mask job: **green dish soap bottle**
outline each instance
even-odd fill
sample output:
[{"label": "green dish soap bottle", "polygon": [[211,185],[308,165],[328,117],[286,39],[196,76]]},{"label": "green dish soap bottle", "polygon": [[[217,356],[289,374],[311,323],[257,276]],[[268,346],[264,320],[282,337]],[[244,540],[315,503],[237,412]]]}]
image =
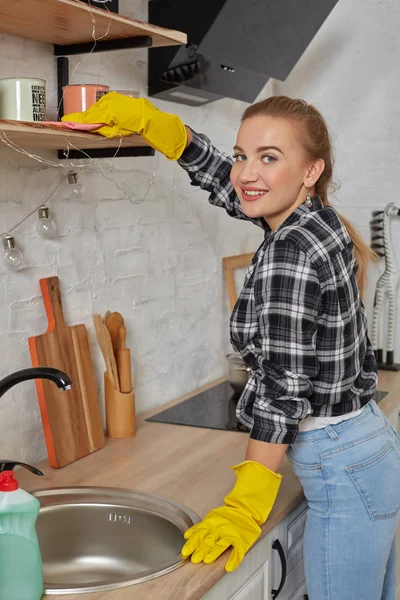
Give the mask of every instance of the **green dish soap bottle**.
[{"label": "green dish soap bottle", "polygon": [[40,502],[34,496],[19,488],[18,482],[14,477],[14,469],[17,464],[37,475],[44,475],[41,471],[30,465],[15,461],[7,461],[0,459],[0,600],[41,600],[44,591],[42,561],[35,526],[40,508]]}]

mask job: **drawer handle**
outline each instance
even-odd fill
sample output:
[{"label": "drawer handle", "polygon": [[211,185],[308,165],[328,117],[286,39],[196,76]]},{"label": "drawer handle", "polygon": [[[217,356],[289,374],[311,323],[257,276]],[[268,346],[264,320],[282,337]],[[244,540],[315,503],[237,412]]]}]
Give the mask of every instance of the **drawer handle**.
[{"label": "drawer handle", "polygon": [[272,600],[276,599],[282,590],[286,580],[287,570],[287,566],[285,554],[280,542],[277,538],[272,544],[272,548],[278,551],[279,556],[281,563],[281,580],[277,590],[271,590],[272,596]]}]

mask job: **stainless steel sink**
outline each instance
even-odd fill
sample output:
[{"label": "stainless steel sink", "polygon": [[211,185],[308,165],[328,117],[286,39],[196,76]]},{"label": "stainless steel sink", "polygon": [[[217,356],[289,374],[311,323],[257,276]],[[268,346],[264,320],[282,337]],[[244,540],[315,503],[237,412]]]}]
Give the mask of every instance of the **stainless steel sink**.
[{"label": "stainless steel sink", "polygon": [[199,521],[199,517],[189,509],[166,498],[113,488],[92,487],[58,488],[33,492],[42,505],[36,526],[43,560],[45,589],[46,594],[80,593],[114,589],[142,582],[165,574],[185,564],[180,552],[184,541],[183,532],[193,524]]}]

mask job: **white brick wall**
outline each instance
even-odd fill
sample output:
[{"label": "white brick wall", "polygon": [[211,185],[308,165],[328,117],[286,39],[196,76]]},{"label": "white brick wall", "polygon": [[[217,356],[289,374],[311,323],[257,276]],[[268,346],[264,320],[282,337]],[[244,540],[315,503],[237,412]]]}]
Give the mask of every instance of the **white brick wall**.
[{"label": "white brick wall", "polygon": [[[59,239],[45,242],[35,232],[36,214],[15,231],[15,237],[24,251],[27,269],[11,275],[0,264],[0,377],[30,364],[27,337],[44,332],[47,326],[38,279],[57,274],[60,279],[67,323],[84,323],[88,326],[100,395],[104,365],[96,343],[91,318],[92,312],[121,311],[127,320],[128,342],[132,349],[138,412],[161,404],[225,373],[225,353],[228,349],[228,306],[221,265],[222,256],[254,250],[262,239],[258,228],[226,217],[225,213],[209,206],[206,194],[191,187],[185,174],[178,166],[161,157],[117,159],[98,161],[80,174],[87,191],[83,202],[68,202],[64,185],[48,204],[59,226]],[[337,175],[343,186],[338,195],[342,212],[354,220],[367,235],[371,210],[398,198],[399,114],[397,100],[399,90],[398,53],[399,13],[396,0],[341,0],[285,84],[276,84],[276,91],[314,101],[326,116],[333,131],[337,150]],[[0,233],[9,229],[46,197],[65,173],[66,166],[60,169],[46,167],[8,150],[0,150]],[[27,382],[13,388],[0,402],[0,456],[35,462],[46,455],[34,384]],[[104,82],[115,88],[136,89],[146,95],[146,49],[91,55],[76,69],[72,82]],[[49,118],[54,118],[56,105],[56,65],[51,46],[0,35],[1,53],[0,76],[39,76],[47,78]],[[208,134],[219,148],[231,152],[244,103],[225,99],[199,109],[156,101],[159,108],[178,113],[193,128]],[[120,13],[147,20],[147,0],[124,1]],[[156,166],[154,185],[147,189]],[[396,352],[400,361],[400,336]],[[101,176],[100,170],[119,186]],[[44,155],[55,161],[54,152]],[[81,58],[71,60],[72,69]]]},{"label": "white brick wall", "polygon": [[[60,277],[66,321],[70,324],[84,322],[88,327],[99,390],[101,397],[104,365],[95,337],[91,316],[93,312],[103,313],[108,309],[122,312],[126,320],[132,354],[138,412],[163,403],[223,374],[225,370],[225,352],[229,350],[228,323],[228,305],[222,273],[222,256],[256,249],[261,240],[261,232],[253,226],[227,218],[223,212],[209,206],[206,194],[192,189],[187,177],[177,165],[159,157],[117,159],[112,161],[101,160],[80,175],[87,192],[83,202],[66,202],[66,183],[48,204],[59,227],[59,239],[45,242],[35,232],[36,214],[13,233],[23,250],[28,267],[24,271],[9,274],[0,264],[0,377],[31,364],[27,341],[29,336],[44,332],[47,325],[38,279],[56,274]],[[0,234],[9,228],[45,199],[65,173],[65,169],[48,168],[8,150],[0,150]],[[34,382],[26,382],[15,387],[0,400],[0,455],[33,462],[46,456]],[[146,49],[94,54],[82,62],[71,82],[104,82],[117,89],[136,89],[146,95]],[[48,119],[56,115],[56,63],[50,46],[0,35],[1,53],[0,76],[38,76],[47,78]],[[243,103],[225,100],[200,109],[156,102],[160,108],[178,112],[185,121],[213,136],[216,144],[231,151],[241,113],[245,107]],[[122,3],[122,13],[147,20],[147,0]],[[156,166],[156,177],[145,199],[141,203]],[[71,57],[71,70],[83,57]],[[55,153],[48,152],[45,157],[55,161]],[[102,178],[99,168],[110,180]]]}]

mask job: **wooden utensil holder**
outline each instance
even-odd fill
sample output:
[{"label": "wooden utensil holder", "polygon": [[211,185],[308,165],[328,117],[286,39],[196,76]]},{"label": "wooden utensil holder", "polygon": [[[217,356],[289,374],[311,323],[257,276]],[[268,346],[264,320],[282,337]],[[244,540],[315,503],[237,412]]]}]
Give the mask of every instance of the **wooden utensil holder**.
[{"label": "wooden utensil holder", "polygon": [[123,393],[116,390],[107,370],[104,374],[104,385],[106,416],[106,432],[108,437],[113,438],[124,438],[133,437],[136,432],[135,397],[133,388],[130,393]]}]

